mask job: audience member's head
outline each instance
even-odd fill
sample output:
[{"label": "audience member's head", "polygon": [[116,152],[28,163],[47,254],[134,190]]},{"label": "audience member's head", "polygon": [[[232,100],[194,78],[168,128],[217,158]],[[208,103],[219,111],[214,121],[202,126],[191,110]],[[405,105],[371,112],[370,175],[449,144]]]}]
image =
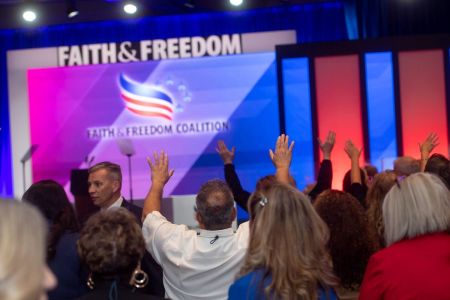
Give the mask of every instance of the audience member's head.
[{"label": "audience member's head", "polygon": [[250,241],[244,264],[239,275],[244,275],[261,268],[265,270],[266,275],[271,276],[271,284],[264,290],[265,296],[271,295],[280,299],[316,299],[319,284],[327,286],[333,286],[335,281],[326,247],[328,236],[328,230],[325,224],[314,210],[307,196],[291,186],[277,183],[265,194],[254,195],[251,201],[250,214],[253,219],[253,223],[250,230]]},{"label": "audience member's head", "polygon": [[436,176],[429,173],[423,173],[421,172],[407,177],[398,184],[393,186],[386,196],[383,205],[383,220],[385,228],[385,237],[387,246],[403,239],[407,239],[422,235],[429,233],[447,231],[450,223],[450,192],[444,183]]},{"label": "audience member's head", "polygon": [[77,246],[78,252],[82,261],[85,263],[91,272],[94,288],[96,280],[118,280],[126,283],[130,281],[135,270],[139,269],[139,265],[145,250],[145,245],[141,230],[134,217],[130,212],[123,208],[102,211],[89,218],[82,230]]},{"label": "audience member's head", "polygon": [[367,209],[367,213],[369,225],[369,233],[373,240],[375,244],[375,249],[380,249],[385,247],[384,232],[384,227],[382,215],[382,208],[384,200],[386,195],[392,187],[396,184],[397,180],[396,174],[392,171],[386,171],[376,175],[373,182],[371,187],[370,187],[366,197]]},{"label": "audience member's head", "polygon": [[[268,175],[261,178],[257,181],[255,191],[260,191],[264,193],[267,193],[270,188],[276,183],[278,182],[275,175]],[[293,187],[297,187],[296,182],[293,176],[289,175],[289,184],[293,186]]]},{"label": "audience member's head", "polygon": [[209,181],[202,185],[196,197],[196,217],[201,228],[209,230],[218,230],[230,228],[232,223],[236,216],[236,211],[234,207],[234,199],[231,191],[226,183],[217,179]]},{"label": "audience member's head", "polygon": [[265,195],[268,194],[269,190],[265,191],[267,192],[260,191],[256,191],[252,193],[248,201],[247,206],[248,211],[249,215],[249,220],[250,226],[252,226],[261,209],[263,208],[265,203],[267,199]]},{"label": "audience member's head", "polygon": [[333,268],[336,274],[340,279],[342,286],[347,289],[357,289],[361,284],[366,266],[373,251],[373,243],[368,237],[368,226],[366,216],[363,208],[357,199],[347,193],[335,190],[329,190],[320,194],[316,199],[314,206],[318,214],[328,226],[330,233],[330,238],[328,243],[328,247],[333,261]]},{"label": "audience member's head", "polygon": [[378,173],[378,169],[374,166],[369,164],[367,164],[364,166],[364,170],[367,176],[367,178],[366,183],[369,188],[372,185],[374,178]]},{"label": "audience member's head", "polygon": [[[351,190],[351,184],[352,186],[351,177],[351,170],[348,170],[345,174],[343,180],[343,191],[349,193]],[[366,175],[364,169],[360,169],[361,183],[364,187],[367,187],[366,180],[367,182]]]},{"label": "audience member's head", "polygon": [[53,258],[55,254],[57,244],[60,238],[65,231],[73,232],[79,229],[75,214],[73,209],[62,186],[53,180],[42,180],[31,185],[29,189],[23,195],[22,200],[31,204],[38,208],[43,215],[50,223],[47,250],[47,259]]},{"label": "audience member's head", "polygon": [[425,167],[425,172],[433,173],[433,174],[437,175],[442,179],[449,189],[450,189],[450,161],[444,155],[435,153],[435,154],[431,155],[429,158]]},{"label": "audience member's head", "polygon": [[277,181],[275,175],[268,175],[259,179],[256,184],[256,188],[255,191],[267,192]]},{"label": "audience member's head", "polygon": [[29,205],[13,201],[0,201],[0,299],[5,300],[39,300],[46,299],[46,291],[53,289],[56,285],[56,279],[46,265],[45,260],[45,241],[46,223],[36,209]]},{"label": "audience member's head", "polygon": [[398,176],[408,176],[415,173],[420,172],[420,162],[416,159],[413,158],[409,156],[404,156],[397,158],[394,162],[394,171],[397,175]]},{"label": "audience member's head", "polygon": [[109,162],[101,162],[91,167],[88,171],[89,175],[88,179],[89,193],[92,199],[94,204],[99,207],[105,209],[112,205],[119,198],[121,194],[122,176],[121,169],[119,165]]}]

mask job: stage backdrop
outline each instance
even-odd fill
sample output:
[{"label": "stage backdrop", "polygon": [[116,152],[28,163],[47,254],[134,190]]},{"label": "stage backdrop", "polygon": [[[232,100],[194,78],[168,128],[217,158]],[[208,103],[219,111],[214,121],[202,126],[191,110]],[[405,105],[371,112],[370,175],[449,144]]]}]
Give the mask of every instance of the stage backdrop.
[{"label": "stage backdrop", "polygon": [[[223,139],[230,147],[236,146],[236,164],[243,184],[251,189],[259,178],[275,171],[267,153],[280,133],[274,47],[276,43],[295,43],[295,31],[263,32],[195,38],[135,42],[136,52],[131,43],[106,44],[106,48],[94,45],[11,51],[8,55],[10,63],[10,94],[15,101],[10,101],[10,108],[18,118],[13,120],[14,128],[20,128],[20,120],[29,118],[30,144],[26,146],[22,138],[13,139],[13,146],[25,145],[26,147],[16,153],[25,153],[28,147],[35,148],[30,161],[32,181],[51,178],[70,188],[69,181],[71,169],[87,168],[90,162],[111,161],[120,164],[123,172],[123,194],[126,198],[143,199],[150,188],[150,174],[146,158],[164,149],[170,157],[170,167],[176,170],[165,191],[165,196],[195,194],[202,183],[213,178],[223,178],[223,164],[215,149],[218,140]],[[111,63],[126,57],[128,61],[132,57],[133,63]],[[159,45],[166,42],[163,52]],[[130,191],[130,180],[134,192]]]},{"label": "stage backdrop", "polygon": [[303,178],[317,167],[321,158],[316,137],[326,138],[327,131],[332,130],[337,134],[335,148],[332,155],[333,171],[333,187],[340,190],[345,172],[350,169],[350,161],[344,150],[345,141],[350,139],[363,151],[360,162],[361,166],[367,163],[375,165],[380,170],[392,169],[394,159],[404,155],[421,158],[418,143],[424,141],[429,134],[435,132],[439,137],[440,143],[435,152],[449,155],[449,119],[450,69],[449,60],[450,36],[438,36],[398,38],[362,41],[322,43],[282,46],[277,47],[277,53],[279,93],[281,101],[282,130],[298,141],[294,156],[292,169],[296,178]]},{"label": "stage backdrop", "polygon": [[[142,40],[169,39],[184,37],[202,37],[217,35],[251,32],[263,32],[277,30],[295,30],[297,43],[348,39],[343,5],[338,1],[326,1],[317,3],[244,11],[190,14],[179,16],[165,16],[144,18],[140,19],[65,25],[0,31],[0,111],[1,115],[0,148],[0,196],[11,196],[20,197],[23,191],[22,167],[20,161],[31,143],[39,135],[31,137],[28,113],[28,82],[27,71],[30,80],[35,80],[38,71],[33,69],[53,68],[58,65],[55,61],[50,62],[42,58],[38,53],[45,53],[45,49],[22,50],[31,54],[28,59],[18,58],[6,61],[6,52],[10,50],[60,46],[67,45],[118,43],[125,41],[137,42]],[[273,65],[268,56],[250,57],[256,63],[253,69],[258,72],[243,80],[247,86],[241,85],[242,76],[248,76],[248,71],[241,72],[245,64],[232,71],[224,64],[237,65],[239,58],[234,62],[199,58],[198,65],[204,74],[208,73],[202,66],[209,64],[217,65],[220,72],[225,71],[233,74],[233,82],[229,86],[248,91],[250,97],[261,89],[262,85],[271,86],[277,82],[271,72]],[[251,145],[252,139],[247,138],[245,126],[252,123],[240,114],[250,99],[227,99],[227,105],[236,105],[236,112],[228,116],[234,120],[227,129],[228,138],[227,142],[233,143],[241,122],[244,129],[235,143],[239,150],[244,150],[243,154],[238,154],[236,159],[238,171],[257,156],[244,149],[263,149]],[[165,77],[158,71],[160,67],[180,68],[173,73],[181,74],[184,67],[183,62],[177,62],[177,67],[170,63],[142,63],[144,71],[138,75],[136,70],[124,68],[124,77],[138,84],[161,85]],[[169,95],[186,106],[182,108],[175,107],[172,124],[185,119],[189,111],[207,99],[193,99],[190,103],[179,97],[178,91],[168,90]],[[87,138],[87,131],[82,131],[80,138],[80,153],[83,152],[83,143],[89,144],[90,151],[84,152],[83,156],[99,150],[93,144],[112,144],[111,152],[118,151],[117,143],[107,138],[97,139]],[[276,105],[273,110],[268,106],[261,111],[251,105],[245,112],[251,120],[253,114],[262,114],[260,120],[268,120],[276,114]],[[195,165],[209,166],[217,158],[211,150],[213,146],[209,145],[204,148],[206,152],[195,161]],[[132,138],[137,153],[132,162],[132,168],[137,168],[144,163],[137,160],[140,153],[137,140],[156,140],[155,136]],[[186,85],[190,82],[201,81],[198,77],[185,79],[180,76],[185,82],[173,82],[184,87],[193,95],[199,92],[198,87]],[[117,81],[121,70],[117,70],[110,78],[110,86],[103,87],[111,94],[119,89]],[[33,180],[30,167],[40,168],[34,162],[25,164],[25,178],[27,187]],[[134,119],[133,124],[141,124],[145,118],[134,114],[127,108],[124,112]],[[108,106],[111,110],[124,100],[121,94],[118,99],[114,98]],[[81,49],[80,58],[74,51],[69,55],[72,62],[85,59]],[[243,177],[245,189],[253,190],[255,182]],[[105,127],[114,127],[113,118],[106,122],[88,128]],[[53,149],[50,156],[64,156],[63,149],[58,147]],[[263,105],[273,96],[270,88],[265,89]],[[195,135],[199,139],[212,138],[213,132]],[[41,71],[43,76],[51,76],[62,70],[57,71],[49,70]],[[124,168],[124,174],[128,171],[125,157],[121,157],[120,163]],[[93,72],[106,83],[106,79],[99,74],[100,70],[92,66]],[[180,189],[184,184],[191,191],[188,181],[183,180],[177,183]],[[209,121],[216,120],[207,114],[212,112],[206,111],[203,120]],[[66,72],[67,78],[76,78],[76,71]],[[105,115],[104,109],[98,112],[97,122]],[[67,136],[61,136],[60,145],[71,139]],[[42,145],[37,148],[35,155],[39,156],[40,151],[46,151]],[[209,80],[222,79],[216,72],[210,71],[215,75]],[[226,137],[225,133],[221,131],[214,133],[218,137]],[[74,164],[64,161],[65,169],[71,168]],[[46,95],[51,96],[47,101],[56,100],[59,95]],[[275,122],[270,130],[276,131],[279,123]],[[267,122],[263,124],[254,122],[254,126],[269,126]],[[52,101],[53,110],[59,108],[57,102]],[[218,176],[223,177],[220,168],[214,171]],[[181,140],[186,138],[186,133],[176,136]],[[93,89],[86,89],[85,94],[94,93]],[[51,172],[55,174],[62,171],[51,168]],[[82,123],[89,121],[82,118],[76,121]],[[91,82],[89,87],[94,87],[96,82]],[[49,115],[49,123],[55,117]],[[56,127],[47,133],[55,133]],[[117,57],[116,63],[124,61]],[[167,120],[160,120],[162,124],[166,124]],[[100,161],[101,157],[96,156],[95,160]],[[262,130],[255,133],[263,135]],[[176,193],[179,188],[172,187]],[[236,90],[229,93],[239,94]],[[66,52],[62,51],[62,60]],[[158,147],[149,147],[150,151]],[[75,68],[92,68],[87,66]],[[10,71],[7,77],[7,66]],[[271,41],[270,35],[266,40]],[[264,167],[260,172],[265,173]],[[94,45],[91,50],[96,51]],[[184,149],[189,156],[188,149]]]}]

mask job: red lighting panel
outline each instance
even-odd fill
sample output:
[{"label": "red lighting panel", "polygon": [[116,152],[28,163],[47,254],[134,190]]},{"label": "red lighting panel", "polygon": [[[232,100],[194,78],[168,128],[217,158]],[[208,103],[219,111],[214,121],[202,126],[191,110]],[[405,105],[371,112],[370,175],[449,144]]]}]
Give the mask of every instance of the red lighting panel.
[{"label": "red lighting panel", "polygon": [[[318,126],[319,135],[323,140],[326,136],[328,131],[332,130],[336,132],[336,143],[331,157],[333,165],[333,189],[342,189],[342,182],[345,172],[350,169],[350,161],[344,150],[344,145],[346,140],[351,139],[357,147],[363,147],[361,102],[359,60],[358,55],[345,55],[347,56],[318,57],[314,59],[316,91]],[[361,164],[364,157],[361,153]]]},{"label": "red lighting panel", "polygon": [[398,58],[399,70],[401,117],[402,131],[402,140],[404,155],[420,158],[420,154],[418,143],[424,140],[430,132],[434,132],[438,134],[440,143],[434,151],[448,156],[448,134],[446,110],[445,90],[444,59],[442,50],[427,50],[425,51],[420,51],[400,52]]}]

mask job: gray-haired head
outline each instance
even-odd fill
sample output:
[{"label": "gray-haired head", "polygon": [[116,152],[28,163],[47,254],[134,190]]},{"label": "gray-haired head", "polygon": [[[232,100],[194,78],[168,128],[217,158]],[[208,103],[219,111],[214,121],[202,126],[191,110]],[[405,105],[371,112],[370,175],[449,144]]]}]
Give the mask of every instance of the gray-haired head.
[{"label": "gray-haired head", "polygon": [[104,161],[96,164],[89,168],[88,171],[89,174],[93,173],[99,170],[103,169],[107,170],[109,176],[111,180],[116,180],[122,183],[122,176],[121,167],[117,164],[108,161]]},{"label": "gray-haired head", "polygon": [[450,193],[445,184],[436,176],[432,174],[420,172],[409,176],[399,183],[393,186],[386,196],[383,205],[383,220],[385,228],[385,238],[387,246],[404,238],[411,238],[429,233],[444,231],[450,229]]},{"label": "gray-haired head", "polygon": [[229,228],[235,216],[234,201],[232,193],[227,184],[221,180],[215,179],[209,181],[202,185],[196,199],[196,208],[199,221],[204,225],[205,229],[212,230],[219,230]]},{"label": "gray-haired head", "polygon": [[415,173],[420,172],[420,162],[412,157],[408,156],[404,156],[397,158],[394,162],[394,169],[395,173],[399,176],[408,176]]}]

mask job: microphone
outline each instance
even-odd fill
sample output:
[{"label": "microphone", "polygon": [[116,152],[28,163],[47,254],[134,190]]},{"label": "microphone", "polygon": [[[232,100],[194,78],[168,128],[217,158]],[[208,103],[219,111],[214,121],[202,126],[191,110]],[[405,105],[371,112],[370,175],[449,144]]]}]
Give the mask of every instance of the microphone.
[{"label": "microphone", "polygon": [[217,234],[210,242],[210,244],[214,244],[219,238],[219,237]]},{"label": "microphone", "polygon": [[88,163],[88,164],[89,169],[91,165],[95,157],[96,156],[92,156]]}]

